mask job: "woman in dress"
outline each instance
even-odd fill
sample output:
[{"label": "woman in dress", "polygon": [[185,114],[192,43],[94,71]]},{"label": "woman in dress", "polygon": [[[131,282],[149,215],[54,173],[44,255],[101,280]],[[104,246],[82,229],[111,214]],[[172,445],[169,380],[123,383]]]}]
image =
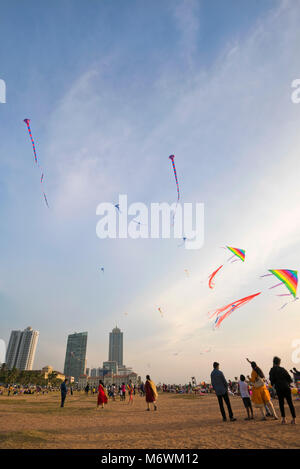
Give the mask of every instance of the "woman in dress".
[{"label": "woman in dress", "polygon": [[157,406],[156,403],[158,395],[154,382],[152,381],[151,380],[149,375],[147,375],[146,378],[146,380],[144,388],[146,397],[147,407],[146,411],[150,411],[150,403],[153,403],[155,412],[157,410]]},{"label": "woman in dress", "polygon": [[98,391],[97,408],[98,408],[101,404],[102,408],[104,408],[104,404],[107,404],[108,401],[104,386],[103,382],[100,379],[99,384]]},{"label": "woman in dress", "polygon": [[273,416],[275,420],[278,420],[271,398],[270,394],[265,384],[264,379],[264,375],[261,369],[257,365],[254,361],[250,361],[247,357],[247,361],[251,364],[252,371],[250,379],[250,383],[252,386],[252,394],[251,398],[252,402],[255,407],[259,408],[262,415],[262,420],[266,420],[265,409],[266,404],[270,409]]},{"label": "woman in dress", "polygon": [[128,389],[129,399],[128,404],[133,404],[133,398],[134,388],[131,380],[130,379],[128,386],[127,384]]}]

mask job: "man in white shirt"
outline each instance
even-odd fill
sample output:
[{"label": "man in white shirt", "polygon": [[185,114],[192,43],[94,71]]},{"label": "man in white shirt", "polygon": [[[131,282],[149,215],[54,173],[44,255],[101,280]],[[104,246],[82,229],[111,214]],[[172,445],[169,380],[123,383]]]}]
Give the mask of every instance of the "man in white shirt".
[{"label": "man in white shirt", "polygon": [[254,418],[253,414],[253,410],[249,393],[249,390],[248,385],[245,380],[245,376],[244,375],[240,375],[239,388],[242,399],[247,412],[248,417],[244,420],[249,420]]}]

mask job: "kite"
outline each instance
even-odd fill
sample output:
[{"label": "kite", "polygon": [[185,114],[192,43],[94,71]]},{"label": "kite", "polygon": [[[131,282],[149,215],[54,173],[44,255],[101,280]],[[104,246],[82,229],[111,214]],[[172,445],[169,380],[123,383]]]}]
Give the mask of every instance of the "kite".
[{"label": "kite", "polygon": [[230,250],[233,254],[233,256],[228,259],[228,261],[232,259],[236,256],[238,258],[233,261],[234,262],[240,259],[241,260],[244,262],[245,260],[245,250],[237,248],[226,246],[226,248]]},{"label": "kite", "polygon": [[211,352],[212,349],[210,348],[205,350],[201,352],[200,351],[200,355]]},{"label": "kite", "polygon": [[262,293],[260,292],[257,293],[235,301],[223,307],[216,310],[210,317],[211,318],[215,316],[217,316],[214,324],[214,327],[219,327],[223,320],[227,317],[236,309],[247,303]]},{"label": "kite", "polygon": [[[233,256],[231,256],[227,261],[228,263],[231,259],[232,261],[231,263],[241,260],[243,263],[245,260],[245,250],[228,246],[223,246],[223,249],[229,249],[232,254],[233,252]],[[215,285],[214,284],[213,280],[218,271],[224,266],[222,265],[212,273],[209,277],[209,283],[208,281],[209,288],[213,289]],[[233,260],[232,260],[235,256],[237,258]]]},{"label": "kite", "polygon": [[[24,121],[26,123],[31,141],[33,149],[34,156],[35,162],[40,169],[40,166],[38,162],[37,157],[34,140],[33,139],[30,126],[29,124],[30,120],[30,119],[25,118]],[[49,206],[45,192],[43,190],[43,194],[45,202],[48,208],[49,208]],[[41,184],[43,184],[44,174],[43,172],[42,172],[40,180]]]},{"label": "kite", "polygon": [[160,312],[161,316],[162,318],[163,316],[163,312],[159,306],[158,311]]},{"label": "kite", "polygon": [[117,204],[113,206],[120,212],[121,214],[122,212],[120,210],[119,204]]},{"label": "kite", "polygon": [[179,186],[178,181],[177,174],[174,161],[175,156],[174,155],[170,155],[169,158],[171,160],[173,168],[176,183],[177,189],[177,193],[178,195],[177,200],[177,204],[178,202],[180,197]]},{"label": "kite", "polygon": [[272,289],[283,284],[286,286],[286,287],[290,292],[291,293],[278,295],[279,296],[288,296],[292,295],[295,299],[296,298],[298,279],[297,271],[293,270],[285,270],[281,269],[273,270],[269,269],[270,274],[266,274],[262,276],[260,278],[273,275],[277,277],[280,281],[280,283],[273,286],[268,289]]},{"label": "kite", "polygon": [[101,270],[104,274],[104,267],[101,267]]},{"label": "kite", "polygon": [[180,198],[179,184],[178,181],[176,169],[174,161],[175,155],[170,155],[169,158],[171,160],[174,173],[175,179],[177,190],[177,199],[176,206],[174,212],[173,220],[174,220],[178,203]]},{"label": "kite", "polygon": [[213,289],[215,284],[214,284],[213,280],[215,276],[218,272],[223,266],[222,264],[221,266],[212,273],[209,277],[209,288]]},{"label": "kite", "polygon": [[31,131],[29,123],[30,121],[30,119],[24,119],[25,124],[26,123],[30,137],[33,149],[34,156],[36,164],[38,164],[37,157],[36,153],[35,146]]},{"label": "kite", "polygon": [[189,278],[190,274],[189,275],[189,270],[188,269],[184,269],[184,273],[185,272],[187,277]]}]

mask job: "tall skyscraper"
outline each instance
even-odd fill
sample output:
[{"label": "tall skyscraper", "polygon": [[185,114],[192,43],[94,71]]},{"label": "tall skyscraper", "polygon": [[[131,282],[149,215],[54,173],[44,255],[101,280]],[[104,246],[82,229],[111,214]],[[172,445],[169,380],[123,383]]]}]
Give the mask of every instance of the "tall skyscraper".
[{"label": "tall skyscraper", "polygon": [[117,362],[118,366],[123,366],[123,334],[119,328],[115,327],[109,335],[109,361],[113,361]]},{"label": "tall skyscraper", "polygon": [[6,363],[8,368],[11,369],[14,367],[20,370],[32,370],[35,354],[39,333],[38,331],[34,331],[30,326],[23,331],[12,331],[9,342],[6,355]]},{"label": "tall skyscraper", "polygon": [[72,376],[77,382],[79,377],[85,373],[86,363],[86,356],[87,340],[88,332],[83,332],[81,333],[75,333],[68,336],[67,346],[65,359],[64,370],[64,374],[68,377]]}]

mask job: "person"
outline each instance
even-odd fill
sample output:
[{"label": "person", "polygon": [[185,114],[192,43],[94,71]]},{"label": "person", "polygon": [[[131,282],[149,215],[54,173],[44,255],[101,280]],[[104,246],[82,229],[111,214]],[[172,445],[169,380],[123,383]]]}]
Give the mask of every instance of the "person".
[{"label": "person", "polygon": [[123,382],[121,386],[121,399],[119,400],[124,401],[125,401],[126,397],[126,386],[124,382]]},{"label": "person", "polygon": [[158,395],[156,387],[153,381],[151,380],[149,375],[146,376],[146,381],[144,386],[146,402],[147,404],[147,411],[150,411],[150,403],[153,403],[154,409],[154,411],[157,411],[157,399]]},{"label": "person", "polygon": [[299,380],[300,382],[300,371],[298,371],[295,367],[291,370],[290,371],[293,375],[295,386]]},{"label": "person", "polygon": [[[253,410],[249,393],[249,388],[244,375],[240,375],[240,380],[238,384],[240,393],[241,396],[245,407],[247,412],[247,418],[244,419],[247,420],[254,419],[253,412]],[[251,413],[251,418],[250,416]]]},{"label": "person", "polygon": [[284,401],[286,398],[292,417],[291,425],[296,423],[296,415],[294,406],[292,401],[292,397],[290,385],[292,383],[292,379],[286,369],[280,366],[282,360],[278,357],[273,357],[273,366],[270,370],[269,374],[271,385],[275,387],[279,402],[280,411],[282,419],[282,425],[287,423],[285,415]]},{"label": "person", "polygon": [[228,384],[225,378],[223,373],[219,369],[219,363],[215,362],[213,364],[213,370],[211,373],[211,383],[214,390],[218,399],[220,409],[224,422],[228,420],[224,409],[223,400],[225,401],[228,410],[230,421],[236,421],[236,418],[234,418],[232,410],[228,393]]},{"label": "person", "polygon": [[133,398],[134,388],[131,380],[130,380],[128,385],[126,386],[128,387],[129,399],[128,404],[134,405],[133,404]]},{"label": "person", "polygon": [[108,401],[104,386],[104,384],[100,379],[98,389],[97,407],[97,409],[100,405],[101,403],[102,408],[104,408],[104,404],[107,404]]},{"label": "person", "polygon": [[85,388],[85,392],[87,396],[88,395],[89,389],[89,384],[87,384]]},{"label": "person", "polygon": [[68,390],[67,392],[67,387],[68,379],[65,379],[61,384],[61,407],[64,407],[64,404],[66,397]]},{"label": "person", "polygon": [[275,420],[278,420],[271,398],[270,394],[265,384],[264,379],[264,375],[261,369],[257,365],[255,361],[251,361],[247,358],[246,360],[251,364],[252,370],[250,381],[252,385],[252,393],[251,400],[255,407],[259,408],[262,415],[262,420],[267,420],[265,413],[265,406],[267,405],[271,410],[271,412]]}]

